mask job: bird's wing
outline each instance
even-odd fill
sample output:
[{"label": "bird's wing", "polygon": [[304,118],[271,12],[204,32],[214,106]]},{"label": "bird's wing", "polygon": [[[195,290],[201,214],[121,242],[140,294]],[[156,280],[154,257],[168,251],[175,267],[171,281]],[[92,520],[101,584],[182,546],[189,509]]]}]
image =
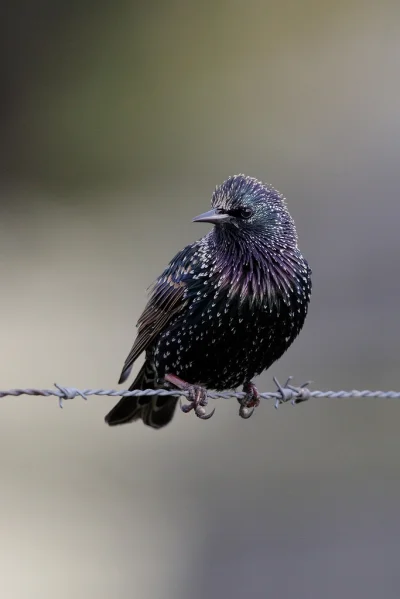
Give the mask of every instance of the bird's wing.
[{"label": "bird's wing", "polygon": [[195,244],[185,248],[178,253],[154,284],[150,298],[137,324],[138,332],[136,339],[123,367],[119,382],[124,382],[130,374],[133,364],[140,354],[147,349],[175,315],[184,309],[188,302],[187,293],[187,283],[193,276],[196,263],[195,254]]}]

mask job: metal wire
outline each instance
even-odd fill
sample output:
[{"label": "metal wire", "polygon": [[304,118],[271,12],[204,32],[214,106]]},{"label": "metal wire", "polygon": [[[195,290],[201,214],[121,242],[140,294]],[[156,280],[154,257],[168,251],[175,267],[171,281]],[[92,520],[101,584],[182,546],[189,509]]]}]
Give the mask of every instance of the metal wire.
[{"label": "metal wire", "polygon": [[[325,391],[317,390],[311,391],[308,387],[309,383],[296,387],[291,384],[291,376],[283,386],[274,378],[277,390],[273,392],[264,392],[259,394],[260,398],[275,400],[275,408],[282,403],[290,402],[296,404],[312,398],[342,399],[354,397],[358,398],[400,399],[400,392],[395,391],[347,390],[334,391],[330,390]],[[63,407],[63,401],[79,397],[86,399],[90,396],[107,396],[114,397],[137,396],[150,396],[154,395],[163,396],[187,396],[189,392],[182,390],[149,389],[143,390],[137,389],[132,391],[128,390],[86,389],[78,389],[74,387],[65,387],[55,383],[53,389],[38,389],[32,388],[0,390],[0,397],[28,395],[29,396],[41,396],[45,397],[54,396],[58,398],[60,407]],[[247,396],[244,392],[228,391],[218,392],[210,390],[207,394],[208,399],[231,398],[241,399]]]}]

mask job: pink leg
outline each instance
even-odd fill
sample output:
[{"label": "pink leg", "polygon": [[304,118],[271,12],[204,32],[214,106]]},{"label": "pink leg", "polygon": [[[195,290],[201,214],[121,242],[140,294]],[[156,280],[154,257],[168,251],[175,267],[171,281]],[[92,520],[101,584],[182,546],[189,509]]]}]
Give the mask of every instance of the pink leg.
[{"label": "pink leg", "polygon": [[184,413],[189,413],[192,409],[198,417],[204,420],[211,418],[215,411],[215,407],[211,412],[207,414],[205,408],[208,404],[207,389],[199,385],[192,385],[184,381],[175,375],[167,373],[164,378],[166,382],[183,391],[188,392],[188,404],[184,405],[181,404],[181,408]]},{"label": "pink leg", "polygon": [[246,382],[243,386],[243,392],[247,394],[243,399],[239,400],[241,405],[239,410],[239,414],[242,418],[246,419],[250,418],[253,413],[255,408],[260,404],[260,395],[255,385],[251,382]]}]

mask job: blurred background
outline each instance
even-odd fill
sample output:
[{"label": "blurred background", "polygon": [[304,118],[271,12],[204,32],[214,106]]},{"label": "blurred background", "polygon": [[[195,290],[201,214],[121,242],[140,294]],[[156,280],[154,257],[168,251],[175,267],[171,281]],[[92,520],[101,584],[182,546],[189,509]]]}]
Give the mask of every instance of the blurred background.
[{"label": "blurred background", "polygon": [[[259,382],[260,391],[273,390],[272,375],[284,380],[291,373],[299,384],[311,378],[316,389],[399,389],[399,302],[400,6],[394,1],[342,0],[170,2],[5,0],[0,11],[0,247],[2,360],[0,388],[68,386],[114,388],[135,333],[135,324],[146,301],[145,290],[177,250],[205,233],[209,226],[191,224],[192,217],[208,208],[213,189],[231,174],[243,172],[271,183],[285,194],[298,228],[300,247],[313,268],[314,291],[307,325],[289,352]],[[180,599],[264,597],[398,599],[400,592],[400,519],[400,402],[375,400],[313,400],[294,408],[263,402],[249,422],[239,418],[237,402],[219,400],[215,416],[207,423],[179,412],[168,428],[158,432],[137,424],[110,430],[102,420],[116,400],[109,398],[74,399],[60,411],[56,400],[22,397],[1,399],[0,438],[0,596],[13,598]]]}]

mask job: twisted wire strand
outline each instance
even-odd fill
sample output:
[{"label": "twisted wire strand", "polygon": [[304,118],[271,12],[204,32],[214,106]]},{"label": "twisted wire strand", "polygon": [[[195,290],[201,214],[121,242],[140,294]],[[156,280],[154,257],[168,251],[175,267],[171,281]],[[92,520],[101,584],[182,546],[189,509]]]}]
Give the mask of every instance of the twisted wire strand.
[{"label": "twisted wire strand", "polygon": [[[396,391],[368,390],[328,390],[324,391],[318,390],[311,391],[308,387],[309,382],[298,387],[291,385],[291,376],[283,386],[274,378],[277,390],[272,392],[263,392],[259,394],[260,399],[275,400],[275,408],[282,403],[290,402],[296,404],[312,398],[325,399],[366,398],[391,399],[400,399],[400,392]],[[0,398],[11,396],[19,396],[23,395],[48,397],[53,396],[58,398],[60,407],[63,407],[64,400],[69,400],[80,397],[86,400],[90,396],[106,396],[115,397],[138,396],[150,396],[154,395],[163,396],[188,396],[188,392],[184,390],[148,389],[142,390],[138,389],[132,390],[94,389],[90,388],[80,389],[73,387],[66,387],[55,383],[53,389],[40,389],[32,388],[0,390]],[[246,397],[245,392],[231,391],[209,391],[206,396],[210,399],[224,399],[233,398],[242,399]]]}]

